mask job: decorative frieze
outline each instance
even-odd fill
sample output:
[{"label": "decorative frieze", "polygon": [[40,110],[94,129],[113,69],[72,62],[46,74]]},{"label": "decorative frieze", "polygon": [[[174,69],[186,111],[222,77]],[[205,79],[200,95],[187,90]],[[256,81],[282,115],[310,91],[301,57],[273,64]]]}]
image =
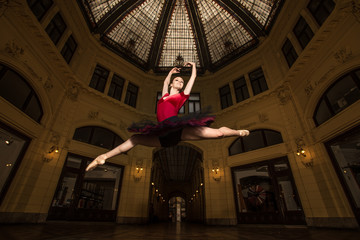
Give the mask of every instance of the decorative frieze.
[{"label": "decorative frieze", "polygon": [[11,40],[13,41],[7,43],[5,49],[4,49],[6,53],[7,53],[13,57],[15,58],[19,58],[23,56],[24,56],[24,54],[25,50],[17,44],[16,44],[14,40]]},{"label": "decorative frieze", "polygon": [[268,115],[263,113],[259,113],[258,116],[260,122],[263,123],[269,120],[269,119]]},{"label": "decorative frieze", "polygon": [[312,84],[310,83],[304,88],[306,89],[304,89],[307,96],[313,95],[312,94],[314,89],[313,88]]},{"label": "decorative frieze", "polygon": [[80,92],[80,90],[79,86],[75,83],[72,84],[68,87],[66,91],[66,95],[70,100],[75,101],[76,101]]},{"label": "decorative frieze", "polygon": [[281,105],[285,105],[291,98],[291,93],[289,87],[287,86],[282,85],[282,86],[277,89],[277,96],[279,100]]},{"label": "decorative frieze", "polygon": [[346,47],[342,47],[342,48],[338,50],[338,51],[334,53],[334,57],[337,61],[337,62],[341,63],[341,64],[346,62],[350,59],[352,58],[352,51],[351,49]]},{"label": "decorative frieze", "polygon": [[89,119],[93,120],[98,119],[99,113],[100,112],[93,111],[89,111],[88,116]]}]

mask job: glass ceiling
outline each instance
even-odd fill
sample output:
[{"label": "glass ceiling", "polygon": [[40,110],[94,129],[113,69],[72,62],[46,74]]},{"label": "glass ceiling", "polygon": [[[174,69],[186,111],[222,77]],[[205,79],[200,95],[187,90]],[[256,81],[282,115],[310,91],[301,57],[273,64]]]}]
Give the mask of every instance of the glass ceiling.
[{"label": "glass ceiling", "polygon": [[213,72],[245,54],[258,45],[258,38],[269,34],[270,29],[281,7],[283,0],[77,0],[87,19],[91,31],[95,34],[100,34],[102,40],[106,46],[129,61],[146,71],[151,69],[157,72],[166,72],[174,66],[176,58],[180,56],[185,61],[191,61],[196,63],[200,73],[208,70]]}]

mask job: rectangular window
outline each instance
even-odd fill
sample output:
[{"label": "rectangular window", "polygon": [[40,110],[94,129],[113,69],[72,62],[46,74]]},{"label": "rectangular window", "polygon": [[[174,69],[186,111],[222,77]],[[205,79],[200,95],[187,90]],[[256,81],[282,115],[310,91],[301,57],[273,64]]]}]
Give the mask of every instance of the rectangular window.
[{"label": "rectangular window", "polygon": [[67,41],[61,51],[62,56],[63,56],[67,63],[70,63],[71,60],[74,53],[75,53],[77,46],[77,44],[74,39],[72,35],[70,35]]},{"label": "rectangular window", "polygon": [[121,98],[124,85],[125,80],[121,77],[115,74],[114,74],[111,82],[109,90],[108,95],[109,96],[118,100],[121,101]]},{"label": "rectangular window", "polygon": [[39,21],[43,18],[46,13],[50,8],[52,6],[53,2],[52,0],[29,0],[27,1],[30,8],[34,15],[37,17],[38,21]]},{"label": "rectangular window", "polygon": [[219,89],[221,105],[221,108],[224,109],[233,105],[232,100],[232,98],[229,85],[226,85]]},{"label": "rectangular window", "polygon": [[332,0],[311,0],[308,5],[307,7],[319,25],[320,26],[322,25],[331,13],[333,10],[335,6],[335,2]]},{"label": "rectangular window", "polygon": [[249,76],[251,83],[254,95],[256,95],[267,90],[268,90],[267,82],[266,81],[265,77],[261,68],[258,68],[258,69],[250,73]]},{"label": "rectangular window", "polygon": [[98,65],[97,65],[94,72],[91,80],[89,86],[101,92],[104,92],[105,87],[109,73],[109,71]]},{"label": "rectangular window", "polygon": [[201,110],[200,98],[200,94],[198,93],[191,93],[189,97],[188,104],[188,109],[189,113],[200,112]]},{"label": "rectangular window", "polygon": [[249,94],[248,89],[246,83],[245,77],[241,77],[233,82],[236,97],[236,101],[239,102],[240,102],[248,98],[249,98]]},{"label": "rectangular window", "polygon": [[127,89],[125,100],[125,103],[135,108],[136,106],[137,97],[138,91],[138,87],[135,85],[131,83],[129,83]]},{"label": "rectangular window", "polygon": [[311,40],[314,35],[314,34],[310,27],[302,16],[300,18],[294,28],[293,31],[301,46],[304,49]]},{"label": "rectangular window", "polygon": [[56,45],[60,39],[66,28],[67,27],[63,19],[60,14],[61,13],[57,13],[53,18],[46,28],[45,30],[51,39],[54,43]]},{"label": "rectangular window", "polygon": [[290,40],[288,39],[287,39],[284,44],[282,48],[282,51],[285,57],[289,67],[290,68],[296,60],[298,56]]}]

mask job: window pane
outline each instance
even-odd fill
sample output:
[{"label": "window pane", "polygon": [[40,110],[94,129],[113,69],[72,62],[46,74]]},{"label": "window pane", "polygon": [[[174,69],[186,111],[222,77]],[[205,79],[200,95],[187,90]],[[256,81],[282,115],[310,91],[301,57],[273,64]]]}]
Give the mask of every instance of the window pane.
[{"label": "window pane", "polygon": [[0,136],[2,141],[0,143],[0,201],[2,200],[8,187],[12,180],[11,175],[15,174],[17,164],[21,161],[20,157],[25,150],[27,144],[27,140],[17,136],[11,133],[0,126]]},{"label": "window pane", "polygon": [[251,134],[245,138],[243,138],[244,148],[245,152],[249,151],[254,150],[265,147],[264,140],[263,141],[262,131],[258,130],[259,131],[255,131],[251,132]]},{"label": "window pane", "polygon": [[287,61],[289,67],[291,67],[296,60],[298,56],[292,44],[289,39],[287,39],[282,48],[283,53]]},{"label": "window pane", "polygon": [[96,209],[109,210],[115,210],[117,201],[118,193],[122,171],[122,169],[118,167],[109,165],[105,163],[105,164],[97,167],[94,171],[87,172],[86,171],[78,204],[78,208]]},{"label": "window pane", "polygon": [[0,81],[0,92],[1,96],[21,110],[23,110],[23,106],[26,101],[26,100],[31,93],[31,89],[29,87],[19,75],[14,72],[8,69]]},{"label": "window pane", "polygon": [[112,149],[113,147],[114,138],[114,134],[110,131],[106,129],[97,127],[95,128],[94,129],[93,135],[91,141],[91,143],[90,144],[101,147],[109,149]]},{"label": "window pane", "polygon": [[53,2],[52,0],[27,0],[28,4],[30,7],[32,11],[39,21],[41,20],[51,6],[52,6]]},{"label": "window pane", "polygon": [[73,138],[75,140],[87,143],[90,143],[90,138],[92,130],[92,127],[84,127],[80,128],[77,128],[75,131]]},{"label": "window pane", "polygon": [[251,212],[255,213],[266,212],[274,212],[278,211],[275,195],[275,191],[269,174],[267,165],[261,165],[237,170],[234,171],[234,185],[236,186],[237,194],[237,201],[239,213]]},{"label": "window pane", "polygon": [[243,152],[242,145],[242,140],[243,139],[239,138],[230,146],[229,150],[229,154],[230,156],[233,155],[238,154]]},{"label": "window pane", "polygon": [[324,122],[332,117],[332,115],[329,108],[328,107],[325,101],[326,100],[322,100],[317,109],[315,116],[315,120],[318,126]]},{"label": "window pane", "polygon": [[332,153],[338,166],[338,172],[340,173],[345,184],[346,189],[350,192],[354,205],[358,208],[360,208],[360,155],[360,151],[359,144],[360,134],[359,130],[355,130],[350,134],[346,136],[341,137],[329,145],[329,149]]},{"label": "window pane", "polygon": [[67,208],[71,206],[74,200],[74,194],[75,186],[78,175],[78,174],[67,171],[65,171],[64,174],[62,181],[54,197],[53,201],[52,206],[60,207],[64,207]]},{"label": "window pane", "polygon": [[66,161],[66,167],[77,168],[75,169],[80,169],[81,164],[82,160],[83,159],[79,158],[69,155]]},{"label": "window pane", "polygon": [[336,83],[332,87],[327,93],[327,97],[331,105],[334,112],[337,113],[344,109],[351,104],[359,99],[360,95],[359,89],[357,87],[355,83],[350,75],[347,76]]},{"label": "window pane", "polygon": [[285,176],[281,177],[277,177],[278,186],[279,188],[280,196],[284,203],[287,211],[295,211],[300,210],[302,209],[299,202],[297,201],[298,199],[293,188],[292,183],[289,176]]},{"label": "window pane", "polygon": [[33,119],[39,122],[43,113],[42,110],[41,106],[39,101],[35,95],[32,95],[31,98],[28,103],[26,109],[24,109],[24,112]]},{"label": "window pane", "polygon": [[268,130],[264,130],[267,146],[269,146],[277,144],[284,142],[283,141],[281,134],[281,133],[273,131]]},{"label": "window pane", "polygon": [[101,92],[104,92],[105,87],[109,73],[109,71],[105,69],[98,65],[97,65],[95,69],[91,80],[89,86]]}]

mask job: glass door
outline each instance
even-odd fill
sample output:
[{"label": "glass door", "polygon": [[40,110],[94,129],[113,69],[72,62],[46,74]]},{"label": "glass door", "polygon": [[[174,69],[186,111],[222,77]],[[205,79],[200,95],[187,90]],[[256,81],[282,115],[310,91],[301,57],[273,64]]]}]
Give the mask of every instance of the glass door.
[{"label": "glass door", "polygon": [[107,163],[98,167],[94,170],[89,172],[85,172],[85,167],[89,164],[91,160],[87,158],[71,154],[69,154],[66,161],[48,216],[48,220],[65,220],[108,221],[115,221],[123,170],[123,167],[109,164]]},{"label": "glass door", "polygon": [[234,185],[235,198],[239,223],[276,224],[305,224],[304,216],[296,190],[291,171],[286,158],[281,158],[254,164],[232,168],[232,172]]}]

